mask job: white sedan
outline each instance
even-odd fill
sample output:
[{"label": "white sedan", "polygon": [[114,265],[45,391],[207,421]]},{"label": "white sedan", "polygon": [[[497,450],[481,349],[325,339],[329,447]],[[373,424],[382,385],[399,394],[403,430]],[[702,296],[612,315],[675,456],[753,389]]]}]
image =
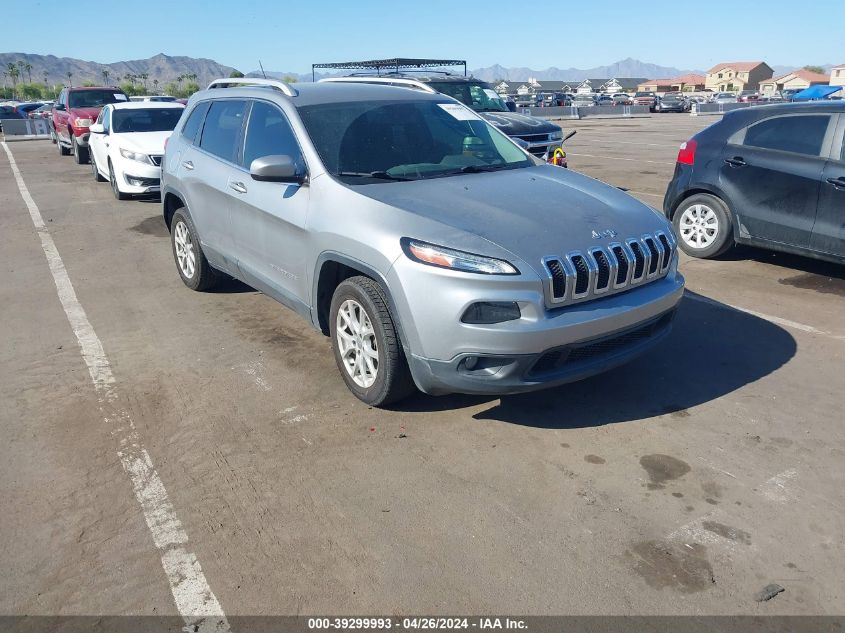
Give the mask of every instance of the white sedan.
[{"label": "white sedan", "polygon": [[90,127],[90,161],[95,179],[101,181],[109,180],[116,199],[123,200],[132,195],[153,194],[160,192],[161,159],[164,153],[165,142],[172,132],[180,118],[184,108],[182,104],[145,102],[121,102],[104,106],[95,124]]}]

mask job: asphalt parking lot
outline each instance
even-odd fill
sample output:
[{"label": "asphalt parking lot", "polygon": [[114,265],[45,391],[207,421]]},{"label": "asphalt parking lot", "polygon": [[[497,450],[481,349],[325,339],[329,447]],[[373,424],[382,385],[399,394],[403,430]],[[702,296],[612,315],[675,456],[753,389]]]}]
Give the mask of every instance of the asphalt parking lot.
[{"label": "asphalt parking lot", "polygon": [[[194,560],[226,615],[459,613],[578,614],[843,614],[845,546],[845,432],[842,425],[845,273],[843,267],[742,248],[717,261],[681,259],[689,288],[672,333],[656,350],[611,373],[550,391],[504,398],[416,396],[393,410],[369,409],[349,393],[336,369],[328,340],[274,301],[235,281],[204,295],[186,290],[177,274],[157,201],[116,202],[109,188],[44,140],[7,144],[47,228],[37,233],[4,151],[0,151],[0,321],[5,326],[0,348],[0,498],[5,509],[0,520],[0,614],[177,614],[173,588],[181,586],[163,563],[160,523],[177,517],[187,540],[179,546]],[[571,167],[624,189],[658,208],[680,143],[715,118],[667,114],[646,118],[563,122],[579,133],[566,143]],[[96,390],[63,306],[68,290],[55,283],[42,246],[47,232],[114,375],[107,392]],[[154,519],[140,501],[146,493],[122,460],[142,448],[167,494]],[[771,582],[786,590],[768,602],[755,602],[754,594]]]}]

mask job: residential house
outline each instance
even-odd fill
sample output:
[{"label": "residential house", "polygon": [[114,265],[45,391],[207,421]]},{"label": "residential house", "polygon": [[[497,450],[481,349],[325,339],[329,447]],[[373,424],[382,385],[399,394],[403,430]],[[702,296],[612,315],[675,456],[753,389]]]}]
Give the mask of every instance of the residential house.
[{"label": "residential house", "polygon": [[673,92],[694,92],[703,90],[705,86],[705,76],[692,73],[672,78],[664,79],[653,79],[642,82],[637,85],[637,91],[662,93]]},{"label": "residential house", "polygon": [[[827,85],[830,81],[830,76],[814,72],[804,69],[800,69],[788,73],[779,77],[766,80],[760,82],[760,93],[764,95],[770,95],[786,89],[797,89],[802,90],[814,85]],[[841,79],[845,82],[845,76]]]},{"label": "residential house", "polygon": [[745,90],[759,90],[759,83],[773,77],[773,70],[765,62],[759,61],[749,62],[730,62],[718,64],[708,71],[705,81],[705,89],[717,92],[735,92]]},{"label": "residential house", "polygon": [[570,92],[574,89],[569,82],[553,80],[538,80],[535,78],[530,78],[525,82],[516,82],[504,80],[495,85],[496,92],[502,95],[510,95],[537,94],[543,92]]},{"label": "residential house", "polygon": [[646,80],[643,78],[613,78],[609,79],[603,78],[588,78],[581,82],[576,89],[576,94],[605,93],[612,94],[620,92],[631,92],[635,91],[639,83]]},{"label": "residential house", "polygon": [[[845,63],[832,67],[831,72],[829,84],[832,86],[837,85],[845,87]],[[840,92],[845,93],[845,89]]]}]

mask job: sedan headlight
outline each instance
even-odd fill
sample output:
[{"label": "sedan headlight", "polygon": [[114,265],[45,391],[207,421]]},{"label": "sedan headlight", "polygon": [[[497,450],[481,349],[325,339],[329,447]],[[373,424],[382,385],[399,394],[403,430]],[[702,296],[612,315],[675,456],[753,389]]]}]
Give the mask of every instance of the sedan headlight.
[{"label": "sedan headlight", "polygon": [[553,132],[549,134],[549,139],[552,140],[561,140],[563,136],[562,130],[558,130]]},{"label": "sedan headlight", "polygon": [[141,153],[132,151],[127,149],[121,148],[120,153],[123,157],[128,159],[148,164],[153,164],[152,160],[150,159],[148,155]]},{"label": "sedan headlight", "polygon": [[520,273],[514,266],[506,261],[456,250],[403,237],[402,244],[403,251],[410,259],[423,264],[465,272],[488,274],[515,275]]},{"label": "sedan headlight", "polygon": [[89,118],[76,118],[74,121],[74,127],[89,127],[93,124],[93,120]]}]

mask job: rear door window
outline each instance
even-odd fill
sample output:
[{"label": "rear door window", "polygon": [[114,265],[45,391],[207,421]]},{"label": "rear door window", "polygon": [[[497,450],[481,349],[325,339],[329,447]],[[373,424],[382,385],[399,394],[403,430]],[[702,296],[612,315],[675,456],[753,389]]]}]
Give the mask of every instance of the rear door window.
[{"label": "rear door window", "polygon": [[196,142],[200,128],[207,112],[209,107],[209,102],[201,102],[192,110],[181,132],[182,136],[192,143]]},{"label": "rear door window", "polygon": [[277,107],[261,101],[257,101],[253,103],[247,127],[242,160],[242,165],[249,169],[253,160],[270,155],[288,155],[296,162],[300,161],[300,150],[294,134],[285,116]]},{"label": "rear door window", "polygon": [[222,100],[212,102],[205,120],[201,137],[200,148],[222,159],[233,163],[237,162],[238,146],[243,125],[247,102],[243,100]]},{"label": "rear door window", "polygon": [[819,156],[821,152],[823,143],[830,119],[829,115],[809,114],[777,117],[765,120],[753,125],[746,130],[744,145],[754,147],[795,153],[813,156]]}]

